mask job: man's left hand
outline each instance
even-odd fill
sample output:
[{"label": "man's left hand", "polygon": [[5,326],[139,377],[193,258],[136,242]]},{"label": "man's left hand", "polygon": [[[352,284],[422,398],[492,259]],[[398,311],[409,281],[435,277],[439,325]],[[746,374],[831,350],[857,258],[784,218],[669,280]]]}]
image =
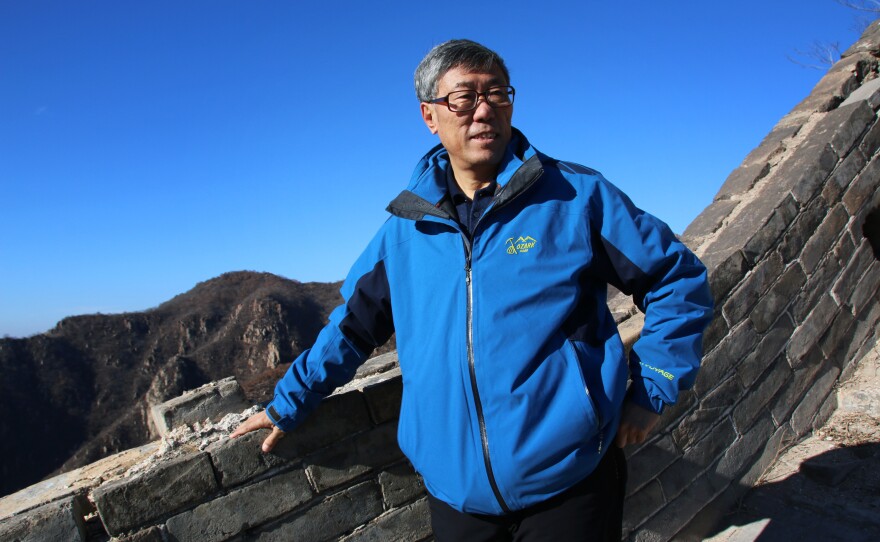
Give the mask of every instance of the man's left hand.
[{"label": "man's left hand", "polygon": [[660,419],[660,415],[635,404],[631,401],[626,401],[623,408],[621,422],[614,442],[616,446],[622,448],[628,445],[639,444],[646,440],[651,431]]}]

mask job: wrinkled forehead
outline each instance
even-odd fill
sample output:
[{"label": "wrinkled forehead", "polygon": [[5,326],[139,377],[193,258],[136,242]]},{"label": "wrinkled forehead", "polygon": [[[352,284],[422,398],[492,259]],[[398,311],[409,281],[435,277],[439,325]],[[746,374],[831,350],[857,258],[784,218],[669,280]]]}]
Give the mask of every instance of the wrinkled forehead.
[{"label": "wrinkled forehead", "polygon": [[474,69],[463,66],[457,66],[448,70],[440,76],[437,82],[437,91],[439,92],[483,88],[487,88],[493,86],[503,86],[509,84],[501,69],[497,67],[489,70],[481,69]]}]

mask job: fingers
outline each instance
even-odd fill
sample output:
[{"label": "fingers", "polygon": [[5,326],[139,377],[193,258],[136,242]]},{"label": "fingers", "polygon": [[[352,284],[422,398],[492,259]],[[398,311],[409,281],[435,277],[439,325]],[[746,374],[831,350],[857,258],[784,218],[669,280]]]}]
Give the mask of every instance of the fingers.
[{"label": "fingers", "polygon": [[272,431],[268,437],[264,441],[262,445],[262,451],[266,453],[270,452],[276,445],[280,439],[284,437],[284,432],[277,428],[278,427],[273,427]]},{"label": "fingers", "polygon": [[263,428],[274,428],[274,426],[264,411],[262,411],[255,414],[240,424],[230,435],[231,438],[237,438],[247,433]]}]

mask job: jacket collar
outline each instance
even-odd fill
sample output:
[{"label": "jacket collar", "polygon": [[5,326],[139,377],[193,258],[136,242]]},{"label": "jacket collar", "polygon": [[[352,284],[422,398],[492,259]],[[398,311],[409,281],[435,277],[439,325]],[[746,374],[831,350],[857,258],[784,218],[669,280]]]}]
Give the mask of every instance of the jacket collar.
[{"label": "jacket collar", "polygon": [[[406,189],[388,205],[387,211],[403,218],[419,220],[427,214],[443,218],[452,218],[441,205],[447,193],[446,170],[449,166],[448,154],[442,144],[437,144],[418,163]],[[496,180],[499,186],[496,196],[497,200],[495,206],[502,205],[529,187],[543,171],[538,153],[519,130],[513,128],[512,137],[503,157]]]}]

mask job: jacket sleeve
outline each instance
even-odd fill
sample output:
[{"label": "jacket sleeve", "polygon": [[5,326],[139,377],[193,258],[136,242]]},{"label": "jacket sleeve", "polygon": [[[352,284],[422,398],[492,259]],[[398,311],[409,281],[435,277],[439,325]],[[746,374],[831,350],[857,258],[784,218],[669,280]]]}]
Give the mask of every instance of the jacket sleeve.
[{"label": "jacket sleeve", "polygon": [[331,313],[328,324],[321,330],[313,346],[299,355],[276,386],[273,400],[267,405],[266,412],[273,423],[283,431],[294,430],[320,402],[337,387],[351,381],[357,368],[375,348],[385,343],[393,332],[393,321],[389,286],[385,269],[385,263],[378,248],[381,244],[381,231],[352,267],[341,290],[345,302]]},{"label": "jacket sleeve", "polygon": [[699,366],[702,353],[702,335],[712,316],[713,303],[705,267],[693,253],[677,239],[667,225],[655,217],[635,207],[628,197],[599,175],[590,203],[594,234],[594,248],[601,254],[600,263],[605,280],[632,297],[645,316],[645,322],[639,339],[628,356],[632,381],[629,396],[635,403],[660,414],[666,404],[675,404],[680,390],[692,388]]}]

